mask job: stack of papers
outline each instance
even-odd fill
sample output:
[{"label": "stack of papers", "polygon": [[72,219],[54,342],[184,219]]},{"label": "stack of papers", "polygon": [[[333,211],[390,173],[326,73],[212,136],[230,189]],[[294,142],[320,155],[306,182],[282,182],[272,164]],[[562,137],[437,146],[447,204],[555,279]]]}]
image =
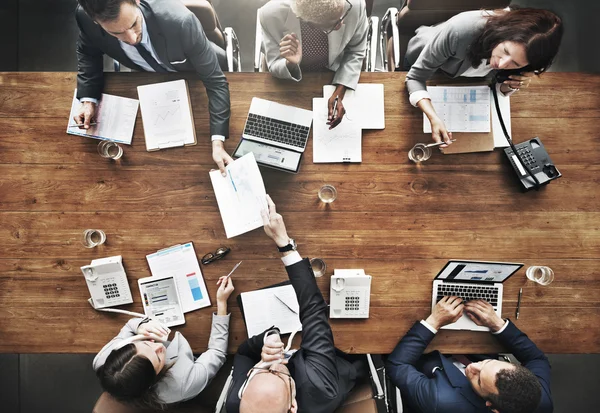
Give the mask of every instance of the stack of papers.
[{"label": "stack of papers", "polygon": [[209,173],[223,222],[227,238],[231,238],[263,226],[261,211],[267,209],[266,192],[262,176],[253,153],[250,152],[226,166],[227,176],[223,177],[219,170],[214,170]]},{"label": "stack of papers", "polygon": [[[431,98],[432,104],[437,114],[443,121],[446,127],[449,132],[490,132],[490,90],[488,86],[470,86],[466,87],[444,86],[428,86],[427,90]],[[423,114],[423,129],[425,133],[431,133],[431,123],[425,114]]]},{"label": "stack of papers", "polygon": [[241,293],[240,297],[244,314],[247,329],[248,337],[251,337],[260,334],[270,327],[275,326],[279,328],[281,334],[291,333],[301,327],[301,323],[299,317],[299,306],[295,292],[292,285],[288,284],[283,286],[275,287],[254,291]]},{"label": "stack of papers", "polygon": [[181,245],[176,245],[146,256],[151,272],[153,277],[173,276],[176,284],[183,313],[185,313],[209,306],[211,305],[205,282],[202,275],[196,254],[192,242]]},{"label": "stack of papers", "polygon": [[103,94],[99,102],[96,110],[95,121],[98,125],[92,126],[87,130],[78,128],[76,123],[73,118],[78,114],[81,104],[76,97],[77,93],[77,89],[75,89],[66,134],[88,137],[103,140],[107,140],[130,145],[132,141],[134,128],[139,104],[138,100],[111,95]]}]

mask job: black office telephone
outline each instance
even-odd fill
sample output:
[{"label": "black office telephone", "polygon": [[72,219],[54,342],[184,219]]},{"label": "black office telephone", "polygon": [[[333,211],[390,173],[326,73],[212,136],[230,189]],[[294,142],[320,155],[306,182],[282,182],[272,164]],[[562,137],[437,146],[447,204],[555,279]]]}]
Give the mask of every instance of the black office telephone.
[{"label": "black office telephone", "polygon": [[508,76],[516,75],[520,76],[527,72],[531,72],[533,71],[530,66],[526,66],[521,68],[515,69],[510,69],[498,70],[495,75],[496,82],[498,83],[502,83],[507,80],[510,80]]},{"label": "black office telephone", "polygon": [[498,73],[491,87],[499,120],[506,139],[510,146],[504,150],[522,185],[525,190],[529,190],[533,188],[537,190],[543,185],[548,184],[549,182],[562,176],[551,160],[541,141],[538,137],[532,138],[516,145],[513,142],[506,129],[499,106],[496,87],[496,83],[499,83]]}]

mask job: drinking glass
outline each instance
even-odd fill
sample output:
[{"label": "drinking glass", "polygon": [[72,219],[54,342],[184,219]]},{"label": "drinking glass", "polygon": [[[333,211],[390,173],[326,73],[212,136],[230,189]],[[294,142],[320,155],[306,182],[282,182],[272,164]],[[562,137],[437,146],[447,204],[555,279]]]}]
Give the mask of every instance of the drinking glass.
[{"label": "drinking glass", "polygon": [[123,150],[121,146],[114,142],[110,141],[100,141],[97,149],[99,154],[104,158],[115,160],[117,160],[121,158],[123,154]]},{"label": "drinking glass", "polygon": [[536,282],[541,285],[549,285],[554,279],[554,274],[553,270],[549,267],[545,266],[530,266],[526,271],[526,275],[529,280]]},{"label": "drinking glass", "polygon": [[334,186],[328,184],[323,186],[319,189],[318,196],[322,202],[327,203],[332,203],[337,197],[337,192]]},{"label": "drinking glass", "polygon": [[409,151],[408,156],[410,160],[416,163],[423,162],[427,160],[431,157],[432,153],[431,148],[426,146],[426,144],[422,143],[418,143]]},{"label": "drinking glass", "polygon": [[420,177],[416,177],[410,184],[410,188],[412,192],[418,195],[420,195],[425,194],[428,190],[428,183],[427,179]]},{"label": "drinking glass", "polygon": [[106,235],[103,230],[93,229],[87,229],[83,232],[82,241],[83,245],[87,248],[93,248],[104,243],[106,240]]},{"label": "drinking glass", "polygon": [[311,258],[310,261],[311,266],[313,270],[315,277],[320,277],[324,275],[326,271],[326,264],[323,259],[319,258]]}]

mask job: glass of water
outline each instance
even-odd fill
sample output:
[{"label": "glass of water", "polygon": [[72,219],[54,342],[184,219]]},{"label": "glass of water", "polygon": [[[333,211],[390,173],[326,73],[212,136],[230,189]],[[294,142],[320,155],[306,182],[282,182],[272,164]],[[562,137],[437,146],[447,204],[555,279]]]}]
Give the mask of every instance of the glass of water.
[{"label": "glass of water", "polygon": [[83,232],[82,241],[83,245],[87,248],[93,248],[104,243],[106,240],[106,235],[103,230],[93,229],[87,229]]},{"label": "glass of water", "polygon": [[117,160],[121,158],[123,154],[123,150],[121,146],[114,142],[110,141],[100,141],[97,149],[99,154],[104,158],[115,160]]},{"label": "glass of water", "polygon": [[318,196],[321,201],[327,204],[328,203],[332,203],[337,197],[337,191],[333,185],[328,184],[323,186],[319,189]]},{"label": "glass of water", "polygon": [[418,143],[409,151],[408,156],[410,160],[416,163],[423,162],[429,159],[432,155],[432,151],[430,147],[423,143]]},{"label": "glass of water", "polygon": [[315,277],[319,277],[323,276],[326,272],[326,264],[323,259],[319,258],[311,258],[310,261],[311,266],[313,270]]},{"label": "glass of water", "polygon": [[536,282],[541,285],[549,285],[554,279],[554,274],[553,270],[549,267],[545,266],[530,266],[526,271],[526,275],[529,280]]}]

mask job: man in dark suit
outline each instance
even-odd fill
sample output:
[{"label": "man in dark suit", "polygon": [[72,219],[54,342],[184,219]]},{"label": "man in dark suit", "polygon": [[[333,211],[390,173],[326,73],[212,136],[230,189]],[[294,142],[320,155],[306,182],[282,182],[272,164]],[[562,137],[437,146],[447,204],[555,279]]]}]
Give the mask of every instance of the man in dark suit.
[{"label": "man in dark suit", "polygon": [[[498,317],[491,305],[483,300],[470,301],[463,305],[459,297],[444,297],[434,308],[433,312],[426,320],[417,322],[401,340],[386,362],[387,372],[392,381],[400,390],[402,398],[409,410],[424,413],[487,413],[491,411],[497,413],[551,413],[553,409],[550,387],[550,366],[547,358],[528,337],[511,322]],[[456,321],[461,317],[463,310],[476,324],[488,327],[497,338],[523,364],[518,366],[492,358],[459,355],[448,357],[436,352],[423,356],[423,352],[441,327]],[[482,360],[475,363],[471,359]]]},{"label": "man in dark suit", "polygon": [[217,53],[224,55],[223,51],[208,40],[196,16],[187,9],[180,0],[79,0],[75,18],[81,32],[77,44],[78,69],[77,84],[77,97],[82,103],[79,113],[73,119],[86,130],[95,114],[97,104],[103,89],[103,54],[108,55],[126,66],[139,71],[149,71],[162,73],[184,71],[195,71],[205,85],[209,99],[210,129],[213,145],[213,158],[224,175],[224,165],[233,161],[224,149],[224,142],[229,133],[230,99],[227,81],[220,67]]},{"label": "man in dark suit", "polygon": [[351,362],[335,349],[332,332],[328,321],[327,306],[318,287],[308,259],[302,259],[297,251],[295,241],[289,238],[282,217],[277,213],[272,200],[268,197],[269,211],[263,211],[264,228],[267,235],[274,240],[279,250],[283,254],[282,259],[298,300],[302,327],[302,339],[301,348],[286,361],[283,352],[283,344],[279,338],[278,330],[271,329],[249,339],[240,345],[234,360],[233,375],[233,383],[226,402],[226,412],[231,413],[284,413],[288,412],[331,413],[342,403],[353,387],[362,370],[360,362]]}]

